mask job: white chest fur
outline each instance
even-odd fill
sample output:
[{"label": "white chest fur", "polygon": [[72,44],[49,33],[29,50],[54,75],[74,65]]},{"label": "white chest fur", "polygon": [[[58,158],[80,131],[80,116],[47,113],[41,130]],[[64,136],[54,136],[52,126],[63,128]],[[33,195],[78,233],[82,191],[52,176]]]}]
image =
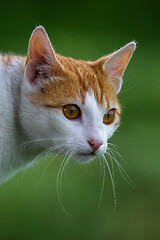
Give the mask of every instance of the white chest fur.
[{"label": "white chest fur", "polygon": [[13,157],[15,153],[17,147],[21,141],[21,128],[19,122],[19,115],[18,111],[20,102],[20,85],[22,81],[23,77],[24,65],[24,60],[16,58],[17,57],[12,57],[10,63],[7,63],[7,57],[0,56],[0,183],[4,179],[8,177],[8,174],[11,174],[13,169],[17,168],[18,163],[19,159]]}]

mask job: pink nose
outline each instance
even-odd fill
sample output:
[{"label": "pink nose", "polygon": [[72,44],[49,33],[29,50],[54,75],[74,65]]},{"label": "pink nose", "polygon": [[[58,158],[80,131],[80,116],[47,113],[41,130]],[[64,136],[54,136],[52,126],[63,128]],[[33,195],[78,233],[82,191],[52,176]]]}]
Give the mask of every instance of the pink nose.
[{"label": "pink nose", "polygon": [[93,151],[94,152],[98,150],[101,145],[103,145],[103,142],[101,141],[99,141],[95,139],[90,139],[88,142],[91,147]]}]

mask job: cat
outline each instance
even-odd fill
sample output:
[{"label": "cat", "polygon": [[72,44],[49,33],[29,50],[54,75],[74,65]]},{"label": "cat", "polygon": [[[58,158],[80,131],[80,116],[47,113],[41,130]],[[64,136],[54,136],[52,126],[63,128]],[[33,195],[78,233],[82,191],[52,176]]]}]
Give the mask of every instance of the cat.
[{"label": "cat", "polygon": [[122,85],[122,76],[136,47],[135,42],[131,42],[119,50],[92,62],[90,61],[75,60],[55,53],[45,29],[40,25],[33,32],[30,38],[27,57],[16,56],[12,55],[0,56],[0,87],[1,91],[0,98],[0,183],[4,182],[14,174],[21,168],[30,164],[34,160],[48,152],[53,151],[64,154],[79,161],[87,161],[91,160],[97,156],[104,156],[107,149],[107,142],[119,125],[121,108],[117,97]]}]

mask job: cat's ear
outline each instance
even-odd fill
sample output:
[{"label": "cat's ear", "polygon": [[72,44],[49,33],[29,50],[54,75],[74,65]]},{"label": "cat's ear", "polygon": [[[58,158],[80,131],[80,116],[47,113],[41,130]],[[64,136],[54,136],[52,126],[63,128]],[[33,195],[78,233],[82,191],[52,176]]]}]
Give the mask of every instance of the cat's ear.
[{"label": "cat's ear", "polygon": [[26,65],[26,75],[30,83],[34,84],[40,79],[41,81],[44,80],[52,74],[58,75],[58,74],[62,69],[63,67],[56,57],[55,53],[52,47],[51,43],[47,34],[44,28],[40,26],[33,31],[33,32],[29,41],[28,56],[27,54]]},{"label": "cat's ear", "polygon": [[120,91],[122,83],[122,76],[129,62],[134,51],[136,47],[136,46],[135,42],[131,42],[116,52],[112,54],[110,58],[103,64],[103,69],[104,71],[111,80],[115,85],[116,93],[118,93]]}]

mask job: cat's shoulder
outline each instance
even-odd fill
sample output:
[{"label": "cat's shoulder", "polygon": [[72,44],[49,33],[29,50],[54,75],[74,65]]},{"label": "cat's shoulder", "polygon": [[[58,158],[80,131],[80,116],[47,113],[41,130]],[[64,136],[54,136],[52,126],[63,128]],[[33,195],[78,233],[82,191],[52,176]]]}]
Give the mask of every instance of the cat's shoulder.
[{"label": "cat's shoulder", "polygon": [[4,55],[0,53],[0,62],[4,64],[6,65],[4,66],[9,66],[15,62],[20,62],[24,64],[26,60],[26,56],[19,56],[11,54]]}]

